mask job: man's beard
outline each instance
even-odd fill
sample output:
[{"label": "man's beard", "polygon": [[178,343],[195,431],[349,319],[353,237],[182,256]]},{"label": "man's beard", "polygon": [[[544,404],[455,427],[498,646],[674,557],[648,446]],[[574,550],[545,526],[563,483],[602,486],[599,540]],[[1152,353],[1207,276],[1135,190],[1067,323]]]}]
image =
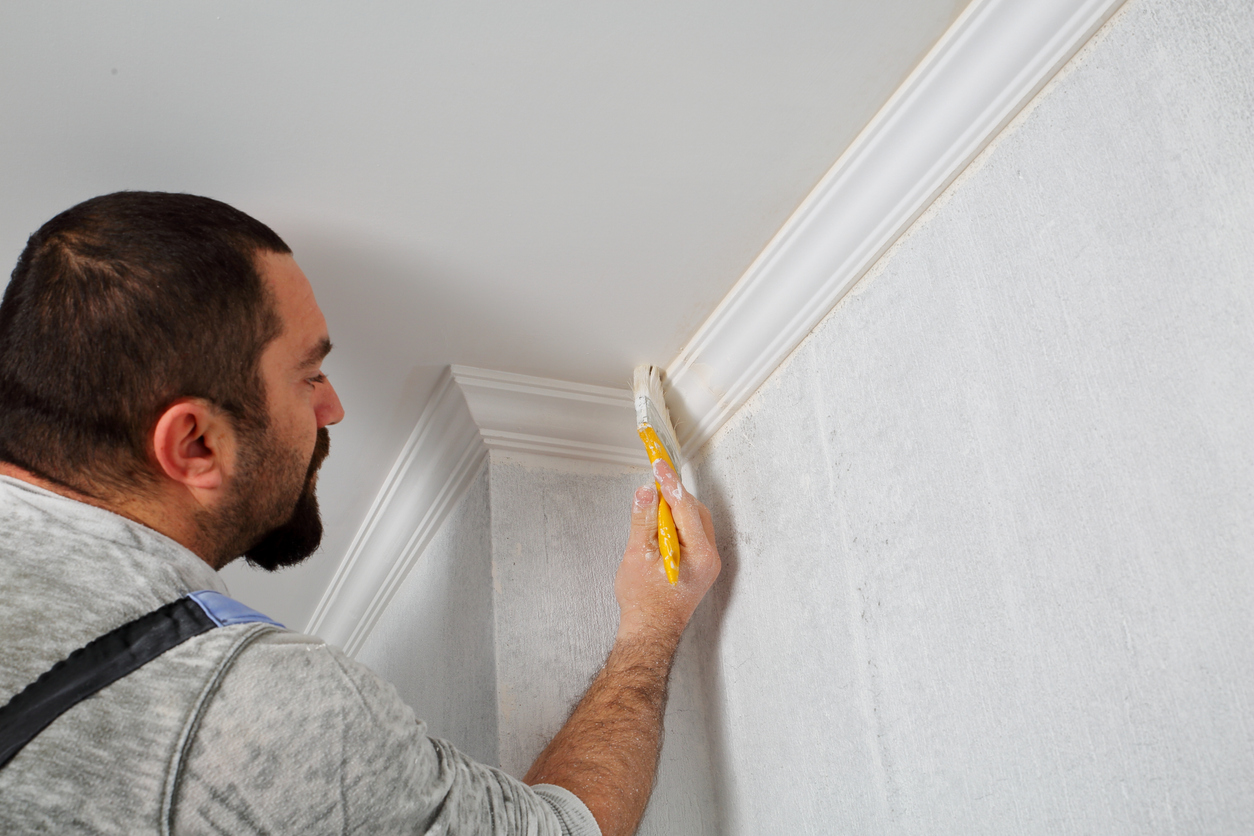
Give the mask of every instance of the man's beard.
[{"label": "man's beard", "polygon": [[271,530],[243,553],[249,564],[271,571],[298,564],[314,553],[321,543],[323,529],[316,492],[317,472],[329,451],[329,431],[325,427],[318,429],[316,444],[308,466],[303,486],[291,516],[286,522]]},{"label": "man's beard", "polygon": [[309,461],[305,464],[295,452],[274,441],[267,430],[248,433],[241,446],[240,469],[233,498],[224,511],[206,521],[223,544],[223,565],[241,554],[252,565],[271,571],[299,564],[315,552],[321,543],[323,528],[315,491],[318,470],[329,451],[329,431],[325,427],[318,429],[315,446]]}]

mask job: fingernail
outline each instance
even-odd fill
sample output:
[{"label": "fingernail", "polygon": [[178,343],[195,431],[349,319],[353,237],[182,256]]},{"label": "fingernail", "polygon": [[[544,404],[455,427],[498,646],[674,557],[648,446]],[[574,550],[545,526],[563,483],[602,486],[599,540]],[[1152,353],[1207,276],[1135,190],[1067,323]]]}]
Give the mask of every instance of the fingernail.
[{"label": "fingernail", "polygon": [[634,507],[637,511],[645,509],[652,505],[654,501],[654,492],[652,486],[643,486],[638,488],[634,495],[633,500]]}]

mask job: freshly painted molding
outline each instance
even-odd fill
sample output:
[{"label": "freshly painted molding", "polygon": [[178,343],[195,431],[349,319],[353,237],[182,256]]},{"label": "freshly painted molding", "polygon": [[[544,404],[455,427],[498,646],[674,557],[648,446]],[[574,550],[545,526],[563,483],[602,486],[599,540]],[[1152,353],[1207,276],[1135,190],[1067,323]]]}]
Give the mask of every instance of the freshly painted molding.
[{"label": "freshly painted molding", "polygon": [[735,413],[861,277],[967,165],[1119,7],[1124,0],[973,0],[791,217],[667,369],[667,400],[685,453],[690,457]]},{"label": "freshly painted molding", "polygon": [[446,371],[416,424],[305,630],[317,635],[355,655],[413,565],[472,482],[488,454],[461,391],[450,373]]},{"label": "freshly painted molding", "polygon": [[632,393],[627,390],[454,365],[451,369],[452,378],[460,387],[485,443],[490,449],[538,454],[623,465],[648,465],[647,458],[636,434]]}]

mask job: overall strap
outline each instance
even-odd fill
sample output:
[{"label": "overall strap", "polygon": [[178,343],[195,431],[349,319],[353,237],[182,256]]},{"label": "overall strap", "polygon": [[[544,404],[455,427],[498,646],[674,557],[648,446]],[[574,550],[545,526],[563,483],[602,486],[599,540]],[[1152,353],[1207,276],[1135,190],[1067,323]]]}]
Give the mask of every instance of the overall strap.
[{"label": "overall strap", "polygon": [[74,651],[13,697],[0,711],[0,769],[4,766],[32,739],[73,706],[185,641],[219,626],[257,622],[283,627],[275,621],[220,593],[204,589],[170,603],[117,628]]}]

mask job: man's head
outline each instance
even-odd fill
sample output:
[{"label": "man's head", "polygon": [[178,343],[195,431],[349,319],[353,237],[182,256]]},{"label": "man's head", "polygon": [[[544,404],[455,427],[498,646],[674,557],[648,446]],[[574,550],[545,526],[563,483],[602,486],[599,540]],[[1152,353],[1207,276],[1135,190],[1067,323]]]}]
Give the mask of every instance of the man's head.
[{"label": "man's head", "polygon": [[190,195],[126,192],[91,199],[53,218],[29,239],[0,304],[0,458],[52,483],[114,506],[137,496],[157,501],[175,529],[195,528],[195,551],[216,566],[243,552],[269,569],[298,560],[294,550],[277,547],[272,532],[295,528],[300,551],[311,552],[321,534],[313,494],[314,474],[326,448],[325,426],[342,418],[340,403],[318,367],[330,346],[321,312],[287,245],[265,225],[220,202]]}]

